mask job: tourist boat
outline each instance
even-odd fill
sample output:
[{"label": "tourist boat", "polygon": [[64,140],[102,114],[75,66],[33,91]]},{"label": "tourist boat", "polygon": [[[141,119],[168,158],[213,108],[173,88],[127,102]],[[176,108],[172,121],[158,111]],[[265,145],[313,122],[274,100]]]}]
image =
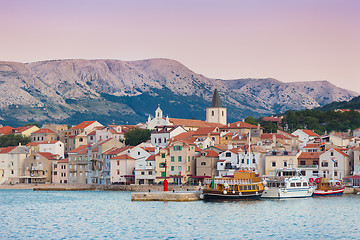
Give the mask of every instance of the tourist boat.
[{"label": "tourist boat", "polygon": [[263,184],[260,177],[256,177],[254,172],[250,171],[242,170],[238,170],[234,172],[234,177],[209,178],[204,181],[206,185],[201,194],[200,197],[205,200],[234,200],[251,199],[255,199],[260,198],[264,188]]},{"label": "tourist boat", "polygon": [[264,198],[302,198],[314,196],[313,195],[315,187],[310,185],[307,179],[301,175],[300,169],[278,169],[275,171],[275,175],[271,176],[265,176],[266,183],[264,191],[261,197]]},{"label": "tourist boat", "polygon": [[340,180],[333,180],[329,178],[325,178],[321,177],[316,179],[316,183],[317,187],[314,193],[314,195],[319,196],[338,195],[342,195],[345,189],[345,187]]}]

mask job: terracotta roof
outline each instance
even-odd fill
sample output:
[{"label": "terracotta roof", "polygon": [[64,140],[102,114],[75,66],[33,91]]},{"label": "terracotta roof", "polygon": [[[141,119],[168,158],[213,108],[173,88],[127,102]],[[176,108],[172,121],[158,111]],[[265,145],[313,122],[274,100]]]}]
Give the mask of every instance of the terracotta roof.
[{"label": "terracotta roof", "polygon": [[195,152],[201,152],[202,150],[198,147],[196,146],[195,148]]},{"label": "terracotta roof", "polygon": [[91,131],[88,135],[89,136],[97,134],[96,133],[96,131],[95,130]]},{"label": "terracotta roof", "polygon": [[279,124],[282,120],[282,118],[280,117],[263,117],[263,120],[266,121],[275,122],[279,122]]},{"label": "terracotta roof", "polygon": [[298,157],[298,159],[318,159],[319,157],[322,153],[323,152],[302,152]]},{"label": "terracotta roof", "polygon": [[153,154],[149,156],[146,160],[147,161],[155,161],[155,154],[154,156]]},{"label": "terracotta roof", "polygon": [[46,158],[50,160],[57,160],[57,158],[55,158],[59,155],[55,155],[51,153],[47,152],[38,152],[38,154],[39,154]]},{"label": "terracotta roof", "polygon": [[218,153],[212,150],[206,150],[207,154],[206,153],[206,157],[217,157],[220,155]]},{"label": "terracotta roof", "polygon": [[201,127],[197,129],[194,134],[196,136],[202,135],[206,135],[212,133],[216,130],[216,127]]},{"label": "terracotta roof", "polygon": [[143,147],[144,150],[148,152],[155,152],[155,147]]},{"label": "terracotta roof", "polygon": [[14,128],[13,128],[9,126],[3,126],[5,127],[1,127],[0,130],[0,134],[6,135],[14,133],[13,132]]},{"label": "terracotta roof", "polygon": [[133,148],[132,146],[127,146],[125,147],[114,147],[110,149],[103,153],[103,155],[115,155],[127,150]]},{"label": "terracotta roof", "polygon": [[125,160],[130,159],[131,160],[135,160],[135,159],[128,155],[124,154],[125,155],[122,155],[111,158],[113,160],[114,159],[121,160]]},{"label": "terracotta roof", "polygon": [[169,118],[169,121],[175,125],[177,125],[189,127],[198,127],[196,128],[205,127],[217,127],[224,126],[224,125],[217,123],[211,123],[199,120],[191,119],[185,119]]},{"label": "terracotta roof", "polygon": [[165,126],[157,126],[155,127],[156,131],[155,129],[152,133],[167,133],[172,131],[178,127],[180,126],[176,125],[167,125]]},{"label": "terracotta roof", "polygon": [[83,121],[83,122],[71,128],[72,129],[84,129],[92,124],[96,122],[97,121]]},{"label": "terracotta roof", "polygon": [[17,147],[15,146],[11,147],[8,147],[0,148],[0,154],[7,153],[8,153],[15,149]]},{"label": "terracotta roof", "polygon": [[20,133],[25,131],[35,126],[36,125],[31,125],[29,126],[19,127],[14,129],[15,134],[16,133]]},{"label": "terracotta roof", "polygon": [[307,145],[302,148],[304,148],[308,149],[309,148],[317,148],[322,144],[318,143],[308,143]]},{"label": "terracotta roof", "polygon": [[85,149],[87,149],[88,145],[82,145],[78,147],[69,152],[70,153],[79,153]]},{"label": "terracotta roof", "polygon": [[41,144],[54,144],[58,142],[61,142],[59,141],[55,140],[57,141],[50,141],[36,142],[30,142],[25,146],[37,146]]},{"label": "terracotta roof", "polygon": [[68,163],[69,162],[69,158],[64,158],[66,159],[63,159],[57,162],[60,163]]},{"label": "terracotta roof", "polygon": [[314,136],[319,137],[319,135],[310,130],[306,129],[302,129],[302,131],[306,134],[310,136]]},{"label": "terracotta roof", "polygon": [[334,150],[335,150],[344,156],[349,157],[349,155],[348,155],[342,151],[340,150],[342,149],[338,149],[334,148]]},{"label": "terracotta roof", "polygon": [[223,129],[232,129],[236,128],[234,129],[242,128],[251,129],[249,128],[254,129],[258,128],[257,127],[257,126],[250,124],[247,123],[242,121],[238,121],[233,123],[232,123],[227,126],[224,126],[220,128]]},{"label": "terracotta roof", "polygon": [[358,129],[354,129],[356,130],[360,130],[360,128],[356,128]]},{"label": "terracotta roof", "polygon": [[184,132],[178,135],[173,137],[172,140],[176,141],[177,140],[188,140],[188,138],[191,138],[194,134],[194,132],[192,131],[187,131],[189,132]]},{"label": "terracotta roof", "polygon": [[274,135],[276,139],[286,139],[290,140],[292,139],[288,137],[281,134],[275,133],[263,133],[265,134],[261,134],[260,138],[263,139],[272,139],[273,137]]},{"label": "terracotta roof", "polygon": [[32,132],[36,134],[37,133],[51,133],[55,134],[55,132],[53,130],[45,128],[43,128],[38,130],[34,132]]}]

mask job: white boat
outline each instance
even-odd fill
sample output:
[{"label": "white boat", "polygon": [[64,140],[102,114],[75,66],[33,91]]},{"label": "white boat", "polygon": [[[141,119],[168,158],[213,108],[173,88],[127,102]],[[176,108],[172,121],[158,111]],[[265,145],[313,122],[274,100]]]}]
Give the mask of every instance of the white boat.
[{"label": "white boat", "polygon": [[265,176],[266,185],[261,198],[297,198],[312,197],[315,189],[315,187],[310,185],[307,179],[301,175],[300,169],[277,169],[274,176]]}]

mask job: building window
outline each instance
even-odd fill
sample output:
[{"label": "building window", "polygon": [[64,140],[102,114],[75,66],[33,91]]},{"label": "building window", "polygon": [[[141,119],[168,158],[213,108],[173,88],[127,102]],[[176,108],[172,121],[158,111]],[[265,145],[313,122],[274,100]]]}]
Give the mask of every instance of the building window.
[{"label": "building window", "polygon": [[334,170],[334,176],[337,176],[338,175],[336,170],[335,172]]},{"label": "building window", "polygon": [[117,161],[117,165],[120,165],[120,161],[118,159]]},{"label": "building window", "polygon": [[117,175],[120,175],[120,170],[117,170]]},{"label": "building window", "polygon": [[57,164],[54,164],[54,169],[58,168],[57,167]]},{"label": "building window", "polygon": [[336,162],[338,161],[334,162],[334,167],[338,167],[338,162]]},{"label": "building window", "polygon": [[161,138],[158,138],[158,143],[161,143]]},{"label": "building window", "polygon": [[148,175],[149,173],[149,175],[153,175],[152,171],[149,171]]},{"label": "building window", "polygon": [[165,153],[162,153],[161,156],[161,158],[165,158]]},{"label": "building window", "polygon": [[55,171],[52,173],[55,175],[57,175],[57,172]]},{"label": "building window", "polygon": [[328,162],[322,162],[321,166],[324,167],[328,167]]},{"label": "building window", "polygon": [[226,152],[225,156],[227,157],[231,157],[231,152]]},{"label": "building window", "polygon": [[142,170],[141,175],[145,175],[145,171],[144,173]]},{"label": "building window", "polygon": [[182,166],[178,166],[178,171],[181,172],[182,170]]},{"label": "building window", "polygon": [[222,116],[224,116],[224,111],[222,111]]},{"label": "building window", "polygon": [[161,177],[165,177],[165,172],[161,172]]},{"label": "building window", "polygon": [[314,159],[313,164],[314,165],[318,165],[319,164],[317,160],[316,162]]},{"label": "building window", "polygon": [[171,162],[174,162],[175,161],[175,157],[173,156],[171,156]]},{"label": "building window", "polygon": [[174,151],[181,151],[182,150],[182,146],[176,146],[176,144],[173,148]]},{"label": "building window", "polygon": [[301,175],[304,176],[306,176],[306,172],[305,171],[301,171]]},{"label": "building window", "polygon": [[212,116],[214,116],[214,111],[212,111]]},{"label": "building window", "polygon": [[254,157],[253,159],[253,164],[257,163],[256,162],[256,159]]},{"label": "building window", "polygon": [[300,161],[300,165],[306,165],[305,162],[306,161]]},{"label": "building window", "polygon": [[188,166],[188,171],[190,171],[190,166]]},{"label": "building window", "polygon": [[174,171],[174,166],[171,166],[171,171]]},{"label": "building window", "polygon": [[178,162],[181,162],[182,160],[182,156],[178,156]]},{"label": "building window", "polygon": [[276,167],[276,162],[272,162],[272,167]]},{"label": "building window", "polygon": [[333,156],[334,156],[334,152],[331,152],[330,155]]},{"label": "building window", "polygon": [[203,166],[206,165],[206,162],[201,162],[201,166],[202,164]]},{"label": "building window", "polygon": [[190,162],[190,156],[188,156],[188,162]]},{"label": "building window", "polygon": [[83,138],[79,138],[79,142],[83,142]]}]

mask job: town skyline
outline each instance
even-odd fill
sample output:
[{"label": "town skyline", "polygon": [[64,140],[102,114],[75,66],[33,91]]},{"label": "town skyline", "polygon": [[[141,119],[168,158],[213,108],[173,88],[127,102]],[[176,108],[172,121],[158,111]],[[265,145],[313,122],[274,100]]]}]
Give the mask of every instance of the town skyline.
[{"label": "town skyline", "polygon": [[326,80],[340,87],[360,92],[359,73],[358,65],[360,48],[359,44],[360,34],[352,28],[360,21],[359,14],[360,4],[354,0],[343,3],[332,1],[296,1],[292,2],[276,1],[269,3],[262,1],[243,2],[231,1],[225,4],[217,1],[199,1],[195,2],[185,1],[178,3],[162,1],[108,1],[102,2],[90,1],[56,1],[50,2],[41,1],[23,2],[1,1],[0,6],[0,20],[5,23],[4,32],[0,48],[3,61],[31,62],[58,59],[104,59],[137,60],[153,58],[165,58],[177,60],[196,72],[211,78],[231,79],[244,78],[273,78],[285,82]]}]

